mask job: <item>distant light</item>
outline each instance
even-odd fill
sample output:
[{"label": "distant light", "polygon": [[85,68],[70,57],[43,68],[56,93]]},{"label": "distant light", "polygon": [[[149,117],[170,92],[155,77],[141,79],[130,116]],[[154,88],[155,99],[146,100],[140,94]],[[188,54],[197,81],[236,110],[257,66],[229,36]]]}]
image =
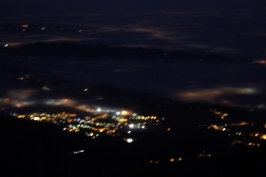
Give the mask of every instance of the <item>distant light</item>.
[{"label": "distant light", "polygon": [[142,126],[142,129],[146,128],[144,127],[146,126]]},{"label": "distant light", "polygon": [[225,131],[226,129],[227,128],[223,128],[222,131]]},{"label": "distant light", "polygon": [[6,47],[8,47],[8,44],[3,45]]},{"label": "distant light", "polygon": [[88,91],[88,88],[86,88],[85,87],[84,92]]},{"label": "distant light", "polygon": [[85,150],[82,150],[78,151],[74,151],[74,154],[83,153],[84,151]]},{"label": "distant light", "polygon": [[131,128],[135,127],[134,126],[134,124],[129,124],[128,126]]},{"label": "distant light", "polygon": [[266,140],[266,134],[265,134],[260,137],[260,138]]},{"label": "distant light", "polygon": [[120,115],[120,112],[116,112],[116,115]]},{"label": "distant light", "polygon": [[126,115],[127,113],[127,111],[122,111],[121,113],[122,115]]},{"label": "distant light", "polygon": [[37,121],[38,119],[39,121],[39,117],[34,117],[33,120]]},{"label": "distant light", "polygon": [[172,128],[168,128],[167,131],[170,131],[171,129]]},{"label": "distant light", "polygon": [[97,112],[100,112],[101,110],[101,108],[99,108],[98,107]]},{"label": "distant light", "polygon": [[132,132],[130,131],[126,132],[129,134]]},{"label": "distant light", "polygon": [[175,160],[176,159],[172,158],[171,157],[170,162],[174,162]]},{"label": "distant light", "polygon": [[132,143],[133,141],[133,139],[129,138],[126,140],[128,143]]}]

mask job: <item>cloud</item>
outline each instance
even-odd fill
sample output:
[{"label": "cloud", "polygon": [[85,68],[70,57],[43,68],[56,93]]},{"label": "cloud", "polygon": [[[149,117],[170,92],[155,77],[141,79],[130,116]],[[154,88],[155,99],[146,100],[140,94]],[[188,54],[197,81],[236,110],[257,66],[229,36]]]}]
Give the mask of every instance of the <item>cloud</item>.
[{"label": "cloud", "polygon": [[218,97],[222,97],[222,96],[239,94],[243,95],[247,95],[258,94],[259,92],[259,90],[252,88],[243,88],[225,87],[217,87],[219,88],[209,89],[202,89],[190,91],[182,91],[175,94],[175,96],[183,100],[188,101],[209,101],[217,99]]}]

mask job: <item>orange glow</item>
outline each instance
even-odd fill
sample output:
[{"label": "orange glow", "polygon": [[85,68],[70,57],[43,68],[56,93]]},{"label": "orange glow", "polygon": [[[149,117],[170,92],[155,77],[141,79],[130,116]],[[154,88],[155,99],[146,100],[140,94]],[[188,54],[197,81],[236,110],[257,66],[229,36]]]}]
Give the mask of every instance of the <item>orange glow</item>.
[{"label": "orange glow", "polygon": [[266,140],[266,134],[265,134],[261,136],[261,139]]}]

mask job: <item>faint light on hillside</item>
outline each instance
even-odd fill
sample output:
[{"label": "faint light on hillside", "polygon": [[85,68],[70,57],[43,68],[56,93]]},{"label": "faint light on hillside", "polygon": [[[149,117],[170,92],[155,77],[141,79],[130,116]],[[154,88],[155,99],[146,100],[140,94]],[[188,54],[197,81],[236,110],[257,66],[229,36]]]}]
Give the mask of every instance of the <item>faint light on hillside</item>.
[{"label": "faint light on hillside", "polygon": [[266,60],[256,60],[251,63],[265,64],[266,64]]}]

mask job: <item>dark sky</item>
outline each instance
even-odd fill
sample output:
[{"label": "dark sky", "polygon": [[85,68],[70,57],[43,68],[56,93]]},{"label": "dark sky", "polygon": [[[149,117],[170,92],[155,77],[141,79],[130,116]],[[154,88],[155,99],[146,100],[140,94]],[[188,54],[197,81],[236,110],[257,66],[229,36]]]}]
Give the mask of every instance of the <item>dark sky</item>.
[{"label": "dark sky", "polygon": [[[56,25],[63,28],[73,28],[75,32],[67,32],[63,34],[44,33],[2,34],[0,43],[18,44],[28,42],[33,42],[41,40],[50,41],[67,40],[91,44],[104,43],[110,45],[142,46],[146,47],[161,48],[172,50],[176,49],[190,51],[198,53],[217,53],[238,58],[266,59],[266,0],[257,0],[253,1],[249,0],[217,0],[213,1],[187,0],[166,0],[162,1],[150,0],[136,0],[132,1],[112,0],[113,1],[102,0],[96,1],[74,0],[40,0],[36,1],[32,0],[6,0],[1,2],[0,13],[1,11],[0,23],[27,24],[32,25],[37,24],[50,27]],[[78,33],[79,28],[82,32]]]},{"label": "dark sky", "polygon": [[[76,65],[72,61],[64,65],[60,62],[56,64],[54,60],[45,64],[50,69],[49,73],[53,73],[53,66],[58,66],[55,71],[61,70],[63,74],[59,77],[72,77],[66,79],[77,80],[75,76],[80,76],[80,83],[105,83],[123,88],[136,90],[140,89],[157,93],[187,101],[204,101],[214,103],[222,103],[232,105],[253,106],[257,107],[265,104],[266,86],[265,78],[266,48],[266,0],[260,0],[214,0],[210,1],[198,0],[136,0],[132,1],[112,0],[101,0],[95,1],[75,0],[2,0],[0,6],[0,44],[15,45],[40,41],[70,41],[95,45],[101,43],[114,46],[138,46],[154,48],[160,48],[166,50],[182,50],[199,54],[217,53],[223,56],[230,56],[236,58],[250,58],[256,60],[252,63],[215,63],[192,63],[188,61],[183,63],[157,63],[156,61],[151,63],[127,61],[120,62],[107,60],[92,64],[83,62]],[[28,64],[30,68],[43,62],[35,61]],[[11,62],[11,66],[17,65],[17,61],[11,61],[8,57],[6,61]],[[28,28],[21,27],[22,24],[29,24]],[[78,70],[80,75],[73,75]],[[50,77],[56,78],[56,74]]]}]

